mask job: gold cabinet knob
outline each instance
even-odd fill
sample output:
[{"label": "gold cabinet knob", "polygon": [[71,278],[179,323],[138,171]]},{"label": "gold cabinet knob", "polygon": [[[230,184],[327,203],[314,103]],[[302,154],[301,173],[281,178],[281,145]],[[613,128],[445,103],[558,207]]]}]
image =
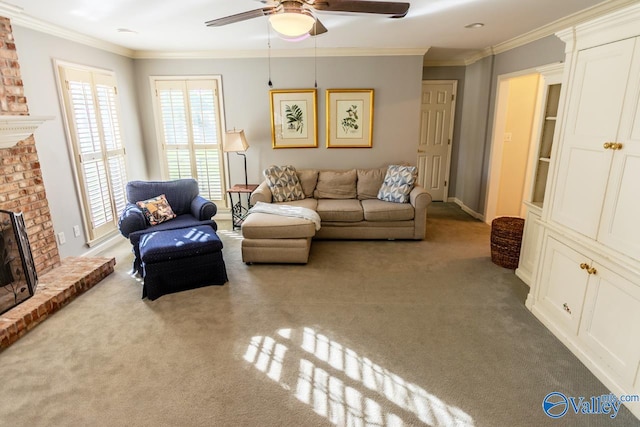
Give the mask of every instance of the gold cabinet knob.
[{"label": "gold cabinet knob", "polygon": [[590,267],[589,266],[587,263],[581,263],[580,266],[581,269],[586,270]]},{"label": "gold cabinet knob", "polygon": [[606,149],[619,150],[623,148],[623,144],[618,142],[606,142],[603,144],[603,148]]},{"label": "gold cabinet knob", "polygon": [[567,313],[571,314],[571,310],[567,303],[565,303],[563,304],[563,308]]},{"label": "gold cabinet knob", "polygon": [[597,272],[596,268],[592,267],[589,267],[587,270],[588,274],[592,275],[596,275],[597,273]]}]

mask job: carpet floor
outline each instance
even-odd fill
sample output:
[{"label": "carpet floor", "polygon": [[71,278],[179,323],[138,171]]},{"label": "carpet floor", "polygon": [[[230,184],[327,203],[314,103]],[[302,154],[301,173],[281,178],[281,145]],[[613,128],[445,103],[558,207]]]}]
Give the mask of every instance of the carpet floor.
[{"label": "carpet floor", "polygon": [[509,270],[495,265],[490,261],[489,226],[466,215],[456,205],[435,203],[430,206],[426,241],[314,241],[308,265],[244,265],[241,260],[239,231],[220,230],[229,283],[164,296],[155,301],[141,300],[141,282],[128,274],[132,260],[126,240],[107,254],[117,258],[116,271],[0,354],[0,425],[7,426],[448,426],[477,426],[640,425],[625,407],[613,419],[606,415],[577,415],[570,411],[560,420],[552,420],[542,411],[542,399],[552,391],[589,398],[610,393],[523,305],[529,288]]}]

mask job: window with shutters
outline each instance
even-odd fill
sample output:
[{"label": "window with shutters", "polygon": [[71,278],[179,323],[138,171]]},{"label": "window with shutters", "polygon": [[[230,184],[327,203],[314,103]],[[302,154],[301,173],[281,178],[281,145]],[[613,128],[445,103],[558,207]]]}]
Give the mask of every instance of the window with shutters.
[{"label": "window with shutters", "polygon": [[197,179],[201,195],[221,206],[226,206],[221,137],[222,133],[219,89],[220,78],[192,78],[169,80],[152,79],[156,98],[156,120],[159,136],[160,151],[162,155],[163,169],[163,178],[169,180],[185,178]]},{"label": "window with shutters", "polygon": [[107,71],[59,63],[58,67],[69,134],[74,155],[77,179],[82,197],[85,225],[89,235],[89,243],[117,230],[118,215],[126,205],[125,188],[127,177],[125,162],[125,151],[122,138],[119,115],[119,103],[115,75]]}]

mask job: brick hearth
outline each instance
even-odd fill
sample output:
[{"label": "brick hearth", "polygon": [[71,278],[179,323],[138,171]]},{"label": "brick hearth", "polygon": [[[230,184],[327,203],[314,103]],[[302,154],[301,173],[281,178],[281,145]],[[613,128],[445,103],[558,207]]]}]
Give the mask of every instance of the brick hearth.
[{"label": "brick hearth", "polygon": [[115,258],[106,258],[70,257],[64,259],[60,266],[41,276],[35,294],[29,299],[0,316],[0,351],[5,349],[52,314],[83,293],[94,286],[114,271]]}]

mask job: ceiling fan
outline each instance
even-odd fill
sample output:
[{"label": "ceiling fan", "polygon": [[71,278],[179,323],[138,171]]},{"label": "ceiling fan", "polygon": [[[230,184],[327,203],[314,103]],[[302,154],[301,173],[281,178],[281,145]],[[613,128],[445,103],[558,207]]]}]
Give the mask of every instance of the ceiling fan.
[{"label": "ceiling fan", "polygon": [[388,15],[392,18],[401,18],[406,15],[411,3],[401,2],[354,0],[258,0],[265,4],[265,7],[224,17],[205,22],[206,26],[217,27],[263,16],[269,16],[269,20],[274,30],[286,37],[297,37],[308,34],[312,36],[326,33],[327,29],[312,13],[312,11],[329,12],[365,13]]}]

